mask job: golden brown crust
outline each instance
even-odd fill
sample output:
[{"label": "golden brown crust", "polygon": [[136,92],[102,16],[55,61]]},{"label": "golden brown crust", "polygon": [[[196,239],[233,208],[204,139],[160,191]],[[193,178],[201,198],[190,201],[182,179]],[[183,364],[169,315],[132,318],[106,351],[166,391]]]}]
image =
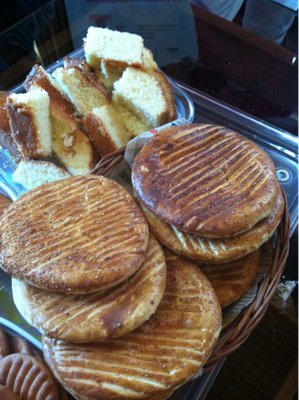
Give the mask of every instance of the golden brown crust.
[{"label": "golden brown crust", "polygon": [[0,385],[0,400],[20,400],[20,397],[9,388],[6,386]]},{"label": "golden brown crust", "polygon": [[278,194],[278,184],[274,165],[269,156],[255,144],[241,135],[225,128],[206,124],[165,128],[154,135],[137,156],[134,162],[132,180],[136,194],[141,202],[151,211],[160,218],[184,231],[206,237],[230,237],[249,230],[259,221],[269,215],[275,204]]},{"label": "golden brown crust", "polygon": [[77,294],[90,293],[112,287],[125,280],[135,272],[143,262],[148,242],[148,227],[144,214],[134,199],[122,186],[107,178],[90,175],[67,178],[63,180],[41,185],[25,193],[9,207],[1,221],[2,241],[2,267],[8,274],[46,290]]},{"label": "golden brown crust", "polygon": [[13,337],[9,342],[10,353],[20,353],[24,354],[33,355],[30,347],[28,343],[25,339],[18,337]]},{"label": "golden brown crust", "polygon": [[100,118],[91,112],[87,112],[86,116],[84,117],[82,121],[86,131],[89,137],[93,143],[95,147],[101,156],[102,157],[115,151],[118,149],[114,142],[111,138]]},{"label": "golden brown crust", "polygon": [[197,261],[209,263],[224,263],[235,260],[248,254],[254,251],[263,245],[269,238],[273,236],[282,217],[284,206],[284,202],[281,190],[280,188],[276,203],[270,215],[257,223],[253,228],[239,235],[228,238],[206,238],[184,232],[168,224],[157,217],[143,206],[143,210],[147,218],[151,230],[160,242],[176,253],[187,257]]},{"label": "golden brown crust", "polygon": [[6,92],[0,91],[0,145],[4,146],[14,158],[16,161],[20,161],[21,155],[13,138],[10,127],[9,122],[9,118],[7,112],[6,100],[10,93]]},{"label": "golden brown crust", "polygon": [[23,157],[34,158],[42,158],[46,155],[40,146],[40,142],[35,121],[35,117],[31,109],[25,104],[19,103],[15,103],[14,100],[9,97],[7,99],[7,111],[9,118],[10,125],[12,134],[20,152]]},{"label": "golden brown crust", "polygon": [[51,82],[43,69],[37,65],[35,65],[27,77],[23,85],[28,92],[33,87],[38,87],[44,89],[48,93],[50,100],[50,111],[58,115],[65,120],[76,129],[79,127],[78,123],[74,114],[74,109],[71,103]]},{"label": "golden brown crust", "polygon": [[217,295],[221,308],[222,308],[232,303],[241,297],[248,289],[255,277],[259,265],[261,253],[261,248],[237,260],[224,264],[211,264],[207,265],[199,264],[198,266],[211,283]]},{"label": "golden brown crust", "polygon": [[167,270],[167,282],[163,298],[157,310],[149,320],[132,332],[119,338],[94,344],[72,344],[43,337],[43,348],[45,360],[53,372],[68,389],[75,391],[81,396],[100,399],[141,399],[160,394],[166,390],[172,390],[193,377],[206,361],[216,342],[221,328],[221,313],[218,301],[214,291],[209,282],[194,264],[167,252],[166,256]]},{"label": "golden brown crust", "polygon": [[12,285],[14,302],[18,310],[28,323],[34,326],[49,337],[77,343],[94,342],[119,337],[135,329],[148,319],[155,311],[162,298],[166,282],[166,265],[163,251],[157,240],[151,235],[144,262],[135,274],[126,281],[108,290],[88,295],[71,295],[65,296],[58,293],[41,290],[22,282],[13,280]]},{"label": "golden brown crust", "polygon": [[[50,80],[46,73],[43,69],[36,65],[32,70],[25,80],[24,85],[27,91],[35,87],[43,88],[48,93],[50,101],[50,115],[52,124],[53,142],[53,150],[55,155],[59,161],[68,171],[74,175],[78,175],[76,163],[82,163],[82,157],[86,158],[80,171],[89,172],[96,165],[100,158],[98,153],[93,146],[85,132],[79,128],[79,121],[73,112],[75,112],[71,102],[59,91]],[[60,134],[65,134],[73,137],[73,143],[71,147],[65,146],[65,140]],[[85,150],[80,158],[80,148]]]},{"label": "golden brown crust", "polygon": [[164,74],[160,71],[151,71],[150,73],[160,85],[160,86],[163,91],[165,95],[168,106],[168,120],[165,122],[170,122],[175,120],[177,117],[177,112],[173,95],[171,87],[168,80]]},{"label": "golden brown crust", "polygon": [[9,346],[7,338],[3,330],[0,327],[0,360],[8,355],[9,355]]},{"label": "golden brown crust", "polygon": [[31,400],[31,393],[36,393],[35,400],[59,400],[56,384],[49,369],[46,366],[39,362],[32,356],[25,354],[13,354],[6,357],[0,361],[0,384],[8,387],[13,390],[16,394],[20,396],[22,400]]}]

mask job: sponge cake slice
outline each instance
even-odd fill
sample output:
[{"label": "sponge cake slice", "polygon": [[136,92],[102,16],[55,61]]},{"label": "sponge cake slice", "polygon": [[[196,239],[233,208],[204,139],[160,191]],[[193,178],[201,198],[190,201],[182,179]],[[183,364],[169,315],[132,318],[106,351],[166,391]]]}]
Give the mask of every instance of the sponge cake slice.
[{"label": "sponge cake slice", "polygon": [[52,152],[52,144],[51,125],[49,111],[49,97],[46,91],[41,89],[39,89],[32,92],[23,94],[12,94],[7,97],[7,110],[12,133],[19,150],[23,157],[36,158],[43,158],[49,156]]},{"label": "sponge cake slice", "polygon": [[31,91],[37,88],[42,88],[48,93],[50,101],[50,115],[52,123],[52,139],[53,152],[61,164],[73,175],[80,175],[88,173],[96,164],[99,160],[100,156],[95,150],[89,139],[83,130],[79,128],[78,122],[76,118],[74,109],[70,101],[62,94],[58,84],[43,68],[36,65],[32,70],[25,80],[24,85],[27,91]]}]

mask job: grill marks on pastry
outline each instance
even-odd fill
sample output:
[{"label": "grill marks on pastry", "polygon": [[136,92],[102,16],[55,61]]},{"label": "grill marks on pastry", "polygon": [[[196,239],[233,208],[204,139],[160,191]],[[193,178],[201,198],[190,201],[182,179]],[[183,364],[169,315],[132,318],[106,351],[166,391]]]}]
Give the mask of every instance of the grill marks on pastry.
[{"label": "grill marks on pastry", "polygon": [[188,126],[167,128],[157,133],[137,156],[133,168],[133,185],[139,200],[155,214],[169,223],[187,232],[213,238],[234,236],[248,230],[257,222],[268,215],[273,207],[278,193],[278,185],[274,165],[268,156],[256,145],[241,135],[222,127],[201,124]]},{"label": "grill marks on pastry", "polygon": [[29,399],[33,398],[37,400],[57,400],[59,398],[55,382],[49,370],[40,362],[32,356],[25,354],[13,354],[6,357],[0,361],[0,384],[9,387],[23,399]]},{"label": "grill marks on pastry", "polygon": [[[182,143],[178,140],[173,140],[173,146],[176,150],[172,152],[170,157],[167,157],[167,152],[159,149],[157,151],[159,159],[165,166],[169,166],[169,171],[165,174],[169,180],[177,183],[169,189],[169,182],[166,182],[162,187],[169,191],[168,201],[173,201],[174,208],[181,207],[181,205],[183,210],[191,205],[197,206],[200,201],[200,206],[203,210],[201,216],[204,221],[207,213],[211,211],[210,200],[211,193],[217,199],[219,199],[215,205],[218,214],[227,209],[228,203],[232,198],[237,197],[242,200],[247,187],[252,185],[257,185],[255,189],[256,191],[266,178],[260,166],[254,163],[257,156],[254,151],[250,149],[248,141],[243,140],[238,143],[234,135],[229,134],[223,139],[223,132],[226,133],[225,129],[219,132],[219,128],[212,128],[204,130],[205,134],[211,134],[207,142],[204,143],[204,147],[198,148],[198,142],[188,138],[194,133],[198,133],[196,127],[186,138]],[[192,195],[193,189],[203,187],[199,191],[197,198],[189,204],[188,200]],[[225,191],[229,192],[225,198],[221,198],[219,194]],[[247,166],[249,161],[253,164]],[[183,151],[180,146],[184,146]],[[241,182],[237,180],[241,177]],[[233,205],[238,203],[236,200]],[[228,179],[224,178],[229,175]]]},{"label": "grill marks on pastry", "polygon": [[210,284],[195,265],[168,252],[165,254],[167,265],[167,282],[163,298],[156,311],[149,320],[132,332],[118,338],[94,344],[72,344],[43,337],[44,354],[47,362],[59,377],[61,381],[73,390],[80,394],[87,393],[89,397],[99,397],[108,400],[113,398],[117,395],[119,399],[146,398],[167,389],[173,389],[184,382],[197,373],[206,360],[219,335],[221,322],[220,311],[216,297]]},{"label": "grill marks on pastry", "polygon": [[277,199],[274,207],[269,216],[260,221],[251,229],[239,235],[228,238],[205,238],[198,235],[189,234],[179,229],[172,225],[168,224],[157,217],[147,209],[143,207],[145,213],[151,230],[160,242],[176,253],[180,254],[198,261],[209,263],[223,263],[237,259],[257,249],[273,235],[282,217],[284,206],[284,201],[280,188]]},{"label": "grill marks on pastry", "polygon": [[209,265],[200,265],[198,266],[211,283],[217,295],[221,308],[222,308],[232,303],[238,299],[248,290],[256,275],[260,261],[261,252],[261,248],[237,260],[225,264],[215,265],[217,264]]},{"label": "grill marks on pastry", "polygon": [[87,295],[66,295],[39,289],[22,282],[14,280],[12,285],[14,301],[19,311],[29,323],[51,337],[73,342],[92,342],[120,336],[133,330],[147,320],[156,309],[163,295],[166,281],[166,267],[164,255],[161,247],[155,238],[151,236],[143,263],[136,273],[126,281],[110,289]]},{"label": "grill marks on pastry", "polygon": [[143,214],[133,198],[120,185],[103,177],[85,176],[68,179],[41,186],[26,193],[10,207],[1,223],[4,260],[4,269],[15,277],[39,287],[62,292],[86,293],[113,286],[129,277],[139,268],[144,256],[148,239],[148,228]]}]

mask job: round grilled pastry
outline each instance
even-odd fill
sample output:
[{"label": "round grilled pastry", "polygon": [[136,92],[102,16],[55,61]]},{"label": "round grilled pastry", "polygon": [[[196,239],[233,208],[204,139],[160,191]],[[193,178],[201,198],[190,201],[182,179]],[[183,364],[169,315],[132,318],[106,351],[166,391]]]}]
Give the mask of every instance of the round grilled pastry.
[{"label": "round grilled pastry", "polygon": [[147,218],[150,229],[161,243],[176,253],[200,262],[218,264],[226,263],[235,260],[252,252],[262,246],[275,232],[281,220],[284,208],[284,201],[281,190],[279,187],[279,193],[274,207],[269,216],[260,221],[248,231],[244,232],[239,235],[228,238],[205,238],[198,235],[189,234],[161,220],[143,206],[143,210]]},{"label": "round grilled pastry", "polygon": [[223,264],[199,264],[198,266],[211,283],[215,291],[219,301],[220,307],[222,308],[232,303],[241,297],[248,289],[255,277],[259,266],[261,254],[261,248],[249,254],[234,261]]},{"label": "round grilled pastry", "polygon": [[127,280],[112,288],[87,295],[67,295],[39,289],[20,281],[13,279],[12,283],[13,299],[18,310],[28,323],[32,325],[48,336],[54,338],[72,342],[94,342],[118,337],[132,331],[144,322],[154,313],[162,298],[166,282],[166,265],[163,251],[158,241],[151,234],[144,261],[140,268]]},{"label": "round grilled pastry", "polygon": [[148,241],[148,227],[146,219],[140,207],[135,200],[122,186],[107,178],[89,175],[73,177],[39,186],[25,193],[7,209],[0,223],[0,228],[2,233],[1,242],[2,267],[9,275],[43,289],[66,293],[85,294],[113,287],[126,279],[137,271],[144,259]]},{"label": "round grilled pastry", "polygon": [[269,215],[273,208],[278,195],[278,183],[274,165],[269,156],[258,146],[243,136],[226,128],[205,124],[165,128],[154,135],[135,158],[132,171],[132,180],[135,192],[141,203],[157,216],[168,223],[184,231],[206,237],[212,238],[233,236],[249,230],[259,221]]},{"label": "round grilled pastry", "polygon": [[159,397],[169,391],[168,395],[178,386],[193,378],[207,360],[218,338],[221,328],[221,312],[217,298],[211,284],[198,268],[191,262],[167,251],[165,254],[167,267],[167,276],[165,292],[161,302],[156,311],[149,320],[132,332],[118,338],[92,344],[75,344],[48,338],[44,336],[42,341],[45,360],[56,377],[65,388],[81,399],[102,399],[106,400],[115,399],[122,400],[150,398],[155,395]]},{"label": "round grilled pastry", "polygon": [[12,354],[0,360],[0,385],[6,386],[18,395],[23,400],[59,400],[59,397],[55,381],[49,369],[45,365],[34,358],[34,357],[27,354],[22,354]]}]

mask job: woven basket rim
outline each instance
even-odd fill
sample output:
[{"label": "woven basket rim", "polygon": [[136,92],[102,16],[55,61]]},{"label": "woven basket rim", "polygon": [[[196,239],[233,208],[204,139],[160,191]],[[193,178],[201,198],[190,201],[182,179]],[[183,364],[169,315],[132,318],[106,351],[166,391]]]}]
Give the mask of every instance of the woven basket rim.
[{"label": "woven basket rim", "polygon": [[[284,210],[282,218],[276,231],[277,235],[275,243],[272,247],[273,249],[273,259],[272,266],[259,283],[259,289],[257,295],[253,301],[243,309],[239,315],[230,323],[224,326],[220,336],[209,358],[202,369],[204,373],[211,371],[220,362],[230,355],[242,345],[250,335],[253,330],[261,320],[266,312],[272,297],[279,283],[289,253],[290,221],[286,196],[284,191],[280,184],[284,200]],[[88,174],[105,175],[115,167],[123,160],[126,147],[125,146],[102,158],[93,170]]]}]

